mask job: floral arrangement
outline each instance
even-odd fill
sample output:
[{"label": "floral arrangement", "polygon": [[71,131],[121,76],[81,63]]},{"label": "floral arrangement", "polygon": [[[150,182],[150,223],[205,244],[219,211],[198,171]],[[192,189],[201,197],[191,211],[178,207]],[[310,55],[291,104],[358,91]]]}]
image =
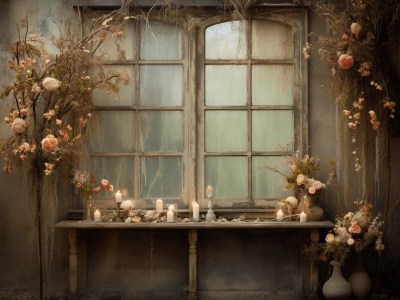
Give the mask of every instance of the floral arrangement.
[{"label": "floral arrangement", "polygon": [[348,212],[341,218],[337,217],[334,229],[326,235],[325,242],[320,245],[322,250],[321,259],[325,260],[329,257],[342,263],[350,253],[360,253],[372,248],[374,246],[377,251],[385,250],[382,241],[383,234],[381,230],[383,223],[380,214],[373,218],[372,215],[372,205],[367,204],[363,201],[354,203],[360,208],[355,212]]},{"label": "floral arrangement", "polygon": [[[118,15],[114,12],[111,16],[101,17],[94,26],[88,35],[80,38],[68,31],[53,40],[56,51],[50,51],[43,38],[34,33],[29,32],[28,21],[24,20],[17,26],[19,39],[11,45],[10,57],[7,63],[8,68],[13,75],[13,80],[0,92],[0,97],[9,102],[9,113],[4,119],[10,130],[10,137],[1,143],[5,162],[4,171],[11,172],[15,164],[23,162],[28,163],[40,174],[51,175],[59,162],[66,158],[72,158],[79,155],[79,145],[85,132],[85,128],[91,116],[90,111],[93,107],[91,94],[94,89],[103,89],[109,93],[118,92],[118,87],[121,82],[127,83],[128,79],[124,74],[117,72],[106,72],[102,67],[103,63],[103,56],[96,51],[107,35],[121,27],[124,21],[119,21],[112,19]],[[112,21],[118,24],[111,25]]]},{"label": "floral arrangement", "polygon": [[100,193],[101,190],[105,190],[108,192],[113,192],[113,185],[109,183],[108,179],[102,179],[99,185],[96,181],[93,175],[86,171],[75,170],[73,176],[73,182],[74,186],[78,189],[85,198],[91,197]]},{"label": "floral arrangement", "polygon": [[366,130],[363,124],[369,122],[373,130],[377,130],[383,125],[388,126],[388,120],[395,118],[395,111],[397,95],[393,95],[393,89],[388,86],[388,82],[396,82],[391,79],[391,63],[388,59],[382,60],[381,56],[385,51],[384,47],[390,47],[390,41],[395,35],[390,33],[398,18],[397,14],[400,4],[395,1],[367,0],[335,1],[330,0],[308,1],[308,3],[317,13],[325,18],[328,32],[311,43],[307,43],[303,50],[305,59],[310,58],[310,53],[315,47],[321,59],[327,63],[332,72],[332,86],[336,97],[337,103],[343,110],[344,117],[351,134],[351,140],[353,147],[351,151],[355,158],[355,169],[358,173],[362,167],[362,162],[356,147],[362,147],[362,136],[357,133],[358,129]]}]

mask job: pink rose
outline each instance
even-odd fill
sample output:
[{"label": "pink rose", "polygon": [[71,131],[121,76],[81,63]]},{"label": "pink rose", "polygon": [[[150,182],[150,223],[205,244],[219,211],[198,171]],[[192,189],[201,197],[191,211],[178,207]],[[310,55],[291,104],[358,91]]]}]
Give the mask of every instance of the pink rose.
[{"label": "pink rose", "polygon": [[109,192],[113,192],[113,188],[114,188],[112,184],[109,184],[107,187],[107,191]]},{"label": "pink rose", "polygon": [[320,181],[317,180],[313,182],[313,188],[314,186],[316,190],[320,190],[325,187],[323,185]]},{"label": "pink rose", "polygon": [[354,64],[354,60],[353,56],[345,54],[341,54],[338,60],[338,64],[341,68],[346,70],[347,69],[351,68]]},{"label": "pink rose", "polygon": [[42,149],[46,152],[51,152],[56,149],[58,145],[58,139],[53,136],[55,135],[49,134],[41,141],[42,147]]},{"label": "pink rose", "polygon": [[357,234],[361,233],[361,228],[356,221],[353,221],[351,226],[350,226],[348,230],[350,233],[354,233]]},{"label": "pink rose", "polygon": [[101,185],[103,188],[107,187],[109,183],[108,180],[104,179],[101,180]]},{"label": "pink rose", "polygon": [[316,193],[317,189],[316,190],[315,186],[311,186],[310,188],[309,186],[308,192],[309,194],[314,195]]}]

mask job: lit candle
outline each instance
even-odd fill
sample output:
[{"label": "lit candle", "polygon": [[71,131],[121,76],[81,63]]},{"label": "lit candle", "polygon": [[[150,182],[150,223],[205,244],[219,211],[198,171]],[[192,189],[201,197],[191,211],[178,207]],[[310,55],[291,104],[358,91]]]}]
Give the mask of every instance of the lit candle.
[{"label": "lit candle", "polygon": [[167,216],[167,222],[175,222],[174,215],[174,208],[171,204],[168,209]]},{"label": "lit candle", "polygon": [[117,203],[121,203],[122,201],[122,195],[120,191],[118,190],[115,194],[115,200]]},{"label": "lit candle", "polygon": [[161,213],[163,212],[163,200],[161,199],[157,199],[155,203],[156,212]]},{"label": "lit candle", "polygon": [[195,201],[193,201],[192,204],[193,216],[193,220],[195,221],[199,221],[200,217],[199,219],[199,204]]},{"label": "lit candle", "polygon": [[277,212],[277,221],[281,221],[279,222],[283,221],[283,213],[281,209]]},{"label": "lit candle", "polygon": [[306,213],[303,211],[304,212],[300,213],[300,222],[306,222]]},{"label": "lit candle", "polygon": [[213,194],[213,189],[211,185],[208,185],[206,191],[207,198],[211,198]]},{"label": "lit candle", "polygon": [[94,221],[100,221],[101,219],[101,214],[99,210],[97,208],[94,213]]}]

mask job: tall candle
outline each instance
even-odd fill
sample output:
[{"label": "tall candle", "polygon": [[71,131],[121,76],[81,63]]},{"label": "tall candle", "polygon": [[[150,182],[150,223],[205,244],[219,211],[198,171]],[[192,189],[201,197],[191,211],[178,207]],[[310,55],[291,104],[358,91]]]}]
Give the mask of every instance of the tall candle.
[{"label": "tall candle", "polygon": [[283,221],[283,214],[282,210],[279,210],[277,213],[277,221],[281,221],[279,222]]},{"label": "tall candle", "polygon": [[306,220],[306,213],[303,211],[304,212],[300,213],[300,222],[306,222],[307,218]]},{"label": "tall candle", "polygon": [[160,213],[163,212],[163,200],[161,199],[157,199],[155,203],[156,212]]},{"label": "tall candle", "polygon": [[167,216],[167,222],[175,222],[174,213],[174,208],[171,204],[168,209]]},{"label": "tall candle", "polygon": [[213,194],[213,189],[211,185],[208,185],[206,191],[207,198],[211,198]]},{"label": "tall candle", "polygon": [[120,191],[118,190],[115,194],[115,200],[117,203],[121,203],[122,201],[122,195]]},{"label": "tall candle", "polygon": [[94,213],[94,221],[100,221],[101,219],[101,214],[99,210],[97,208]]},{"label": "tall candle", "polygon": [[193,216],[193,220],[195,221],[199,221],[200,217],[199,216],[199,204],[197,202],[193,201],[192,204]]}]

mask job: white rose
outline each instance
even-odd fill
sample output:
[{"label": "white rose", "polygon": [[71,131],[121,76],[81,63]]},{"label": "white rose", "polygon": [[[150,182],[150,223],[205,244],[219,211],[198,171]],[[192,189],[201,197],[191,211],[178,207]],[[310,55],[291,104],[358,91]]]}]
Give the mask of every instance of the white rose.
[{"label": "white rose", "polygon": [[332,233],[328,233],[326,236],[325,241],[328,243],[330,243],[334,241],[335,239],[334,235]]},{"label": "white rose", "polygon": [[300,185],[305,184],[307,179],[307,177],[305,175],[301,174],[299,174],[296,179],[297,184]]},{"label": "white rose", "polygon": [[28,126],[25,120],[18,118],[14,119],[14,120],[11,125],[11,128],[15,134],[21,134],[25,131]]},{"label": "white rose", "polygon": [[45,89],[49,91],[53,91],[59,88],[62,82],[57,79],[52,77],[46,77],[43,81],[43,83],[42,84]]},{"label": "white rose", "polygon": [[352,245],[354,244],[354,239],[350,238],[348,238],[347,243],[347,244],[351,246]]},{"label": "white rose", "polygon": [[286,202],[293,206],[297,206],[298,202],[298,201],[295,197],[291,196],[290,196],[286,198],[285,201]]}]

